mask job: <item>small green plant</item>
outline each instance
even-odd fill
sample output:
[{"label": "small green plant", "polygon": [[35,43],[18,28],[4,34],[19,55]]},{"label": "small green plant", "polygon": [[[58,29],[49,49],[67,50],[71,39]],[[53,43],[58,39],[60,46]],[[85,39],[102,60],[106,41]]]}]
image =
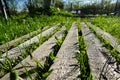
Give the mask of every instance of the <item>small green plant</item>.
[{"label": "small green plant", "polygon": [[0,58],[2,55],[2,51],[0,51]]},{"label": "small green plant", "polygon": [[7,25],[1,18],[0,21],[0,45],[12,40],[24,35],[36,30],[44,28],[42,27],[44,26],[51,25],[59,23],[62,23],[66,25],[67,24],[71,24],[72,20],[73,21],[77,19],[70,17],[66,17],[59,15],[50,16],[44,15],[37,15],[33,17],[28,16],[21,18],[22,17],[18,18],[19,17],[15,16],[14,15],[15,19],[9,19]]},{"label": "small green plant", "polygon": [[[53,70],[49,70],[50,66],[52,65],[54,60],[56,57],[57,53],[59,50],[62,44],[64,39],[65,39],[65,35],[67,34],[63,35],[62,39],[57,39],[59,38],[55,36],[55,38],[57,41],[56,45],[53,47],[53,52],[50,53],[48,57],[46,57],[46,60],[44,66],[42,65],[38,62],[37,63],[38,67],[37,65],[37,68],[36,68],[38,72],[36,73],[39,75],[36,76],[36,80],[44,80],[49,76],[52,71]],[[38,64],[39,64],[40,65],[38,65]]]},{"label": "small green plant", "polygon": [[57,41],[57,45],[60,47],[63,41],[61,39],[57,39],[59,38],[55,36],[55,38]]},{"label": "small green plant", "polygon": [[[25,51],[21,54],[18,58],[14,59],[13,60],[6,57],[7,61],[6,59],[5,62],[0,62],[0,77],[4,76],[6,73],[11,72],[13,67],[19,63],[29,55],[30,55],[32,59],[33,57],[31,53],[39,46],[40,43],[41,44],[46,40],[52,36],[56,31],[60,30],[60,27],[64,25],[66,26],[67,30],[65,33],[64,37],[62,37],[62,39],[58,40],[60,39],[56,38],[57,42],[57,46],[56,44],[54,48],[53,46],[53,52],[54,54],[51,53],[48,57],[51,64],[54,59],[58,51],[62,44],[67,33],[67,32],[71,26],[72,22],[76,20],[77,20],[77,18],[69,17],[65,17],[60,15],[48,16],[44,15],[40,15],[40,16],[37,15],[33,17],[28,16],[21,19],[21,17],[14,16],[14,19],[9,19],[8,23],[6,24],[1,18],[0,21],[1,21],[0,24],[0,45],[12,40],[29,33],[36,30],[41,29],[43,29],[43,26],[56,24],[61,23],[63,23],[54,31],[52,32],[54,33],[49,35],[51,36],[43,37],[41,38],[43,39],[40,39],[39,44],[34,44],[33,43],[30,47],[26,47]],[[49,71],[49,68],[44,68],[46,66],[44,65],[42,66],[44,67],[40,69],[47,69],[46,70],[46,72],[42,74],[43,79],[44,78],[52,71]],[[16,43],[15,45],[8,49],[8,50],[21,43],[22,42],[18,43],[20,42]],[[26,72],[30,72],[28,71],[26,70]],[[50,64],[47,65],[51,66]],[[25,74],[28,76],[30,75]],[[39,65],[38,67],[40,67]],[[37,79],[39,80],[39,78]]]},{"label": "small green plant", "polygon": [[51,35],[45,37],[41,37],[42,39],[41,44],[37,44],[37,43],[32,44],[28,47],[24,48],[26,49],[20,54],[22,55],[20,55],[15,59],[8,58],[8,56],[7,54],[4,61],[0,61],[0,65],[1,73],[5,73],[2,75],[1,76],[1,77],[6,74],[6,73],[11,71],[12,68],[24,59],[29,55],[30,55],[31,59],[33,58],[32,53],[36,48],[40,46],[43,42],[47,40]]},{"label": "small green plant", "polygon": [[80,72],[81,72],[79,76],[78,77],[82,79],[80,80],[92,80],[93,79],[89,65],[89,62],[86,51],[86,45],[84,43],[83,37],[81,36],[82,34],[83,33],[79,32],[79,49],[80,53],[77,53],[76,58],[78,61],[80,65]]},{"label": "small green plant", "polygon": [[12,70],[14,71],[11,71],[10,76],[10,80],[25,80],[20,77],[19,76],[17,71],[16,70]]},{"label": "small green plant", "polygon": [[119,65],[120,63],[120,56],[118,51],[112,47],[109,40],[107,40],[103,39],[103,37],[95,32],[92,28],[90,28],[94,33],[100,40],[102,42],[102,46],[107,48],[108,52],[112,54],[111,55],[115,58],[118,63]]},{"label": "small green plant", "polygon": [[[25,48],[25,50],[20,54],[22,55],[20,55],[15,59],[8,58],[8,55],[7,55],[5,60],[0,62],[0,66],[1,72],[3,75],[1,75],[1,77],[7,73],[7,72],[11,71],[12,68],[24,59],[29,55],[30,55],[31,59],[33,58],[32,53],[32,52],[44,42],[50,38],[54,33],[60,29],[60,27],[59,27],[53,31],[54,32],[49,35],[42,37],[42,35],[39,39],[39,43],[35,43],[30,45],[30,46]],[[7,60],[6,61],[6,59],[7,59]],[[9,60],[8,61],[8,59],[9,59]],[[9,61],[10,61],[10,62],[9,63]]]},{"label": "small green plant", "polygon": [[11,71],[14,64],[12,64],[16,61],[13,59],[5,58],[5,60],[4,61],[0,61],[0,71],[3,75],[0,75],[0,77],[1,77],[6,73]]},{"label": "small green plant", "polygon": [[37,74],[37,77],[36,75],[35,80],[44,80],[49,76],[52,71],[53,70],[49,70],[50,66],[53,64],[53,60],[57,57],[55,57],[53,52],[51,52],[47,58],[46,56],[46,60],[44,65],[40,64],[40,62],[39,61],[35,61],[37,65],[37,67],[36,67],[34,72],[38,73]]}]

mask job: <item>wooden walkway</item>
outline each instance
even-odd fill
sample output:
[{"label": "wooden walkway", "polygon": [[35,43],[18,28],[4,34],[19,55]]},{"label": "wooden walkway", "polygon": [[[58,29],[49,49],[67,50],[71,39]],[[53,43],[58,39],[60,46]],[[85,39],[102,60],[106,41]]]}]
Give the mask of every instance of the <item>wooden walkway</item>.
[{"label": "wooden walkway", "polygon": [[[79,38],[82,38],[79,36],[83,35],[82,36],[86,45],[86,51],[85,49],[85,51],[88,58],[89,59],[84,59],[89,61],[89,63],[88,68],[89,66],[91,71],[90,73],[92,74],[93,78],[92,80],[96,79],[97,80],[120,80],[120,65],[116,60],[111,54],[108,50],[107,47],[103,47],[102,43],[98,38],[96,35],[97,34],[104,38],[102,39],[108,40],[110,41],[110,45],[120,53],[120,47],[118,39],[114,38],[113,36],[97,27],[94,27],[89,21],[86,25],[84,22],[80,22],[80,30],[78,30],[79,23],[75,22],[73,22],[70,27],[67,34],[66,31],[67,31],[65,26],[62,26],[62,28],[54,33],[54,30],[56,30],[60,24],[56,24],[56,25],[46,29],[36,36],[32,35],[34,36],[31,38],[25,35],[25,41],[14,47],[6,52],[5,51],[6,46],[9,42],[6,44],[2,44],[5,46],[0,46],[0,51],[4,52],[4,53],[0,58],[0,75],[2,74],[1,71],[3,70],[2,67],[1,67],[4,62],[6,58],[7,55],[9,59],[15,59],[17,60],[20,55],[24,52],[26,47],[28,47],[32,44],[36,43],[37,45],[39,42],[39,38],[47,36],[51,34],[53,35],[47,39],[49,40],[47,40],[40,45],[29,55],[11,69],[11,71],[15,71],[18,72],[18,76],[21,77],[21,80],[34,80],[38,74],[35,72],[30,73],[30,71],[31,71],[37,67],[36,61],[37,62],[41,64],[44,68],[47,60],[48,62],[48,57],[50,57],[50,53],[55,51],[53,50],[56,49],[57,49],[56,55],[54,57],[53,64],[49,65],[50,68],[46,71],[53,71],[49,74],[47,73],[43,75],[43,76],[47,75],[45,79],[43,80],[81,80],[80,75],[83,73],[80,71],[82,67],[78,64],[80,64],[78,60],[76,59],[76,55],[80,55],[79,56],[80,58],[82,54],[81,53],[82,50],[79,49],[79,46],[85,46],[85,45],[81,45],[78,43],[80,43]],[[11,80],[11,72],[9,72],[5,74],[0,80]],[[57,44],[60,38],[60,41],[62,38],[63,42],[59,49],[55,47]],[[30,78],[28,75],[24,75],[26,74],[26,70],[31,76]],[[19,40],[19,39],[15,41],[19,42],[22,38],[23,40],[24,36]],[[91,30],[94,30],[96,33],[95,35]],[[30,33],[31,35],[35,33],[37,31]],[[63,37],[66,33],[65,39],[63,39]],[[13,45],[10,44],[12,47],[14,44],[11,40],[12,44]],[[56,38],[57,36],[58,40]],[[81,34],[80,32],[81,30]]]}]

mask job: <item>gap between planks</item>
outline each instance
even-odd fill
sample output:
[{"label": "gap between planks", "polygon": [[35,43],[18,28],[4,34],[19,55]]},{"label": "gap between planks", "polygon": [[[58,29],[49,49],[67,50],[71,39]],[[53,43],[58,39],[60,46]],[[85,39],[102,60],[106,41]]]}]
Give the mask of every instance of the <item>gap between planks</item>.
[{"label": "gap between planks", "polygon": [[0,61],[4,60],[4,57],[7,56],[9,57],[7,58],[14,58],[14,59],[18,57],[23,51],[24,53],[24,49],[34,43],[38,43],[39,42],[39,38],[42,36],[43,37],[48,35],[54,31],[52,30],[54,30],[58,27],[55,26],[53,27],[52,27],[45,31],[40,34],[38,34],[38,35],[34,37],[29,40],[28,40],[23,43],[22,43],[16,47],[14,48],[13,48],[7,52],[2,55],[0,60],[2,60]]},{"label": "gap between planks", "polygon": [[[63,30],[61,30],[56,33],[54,33],[56,34],[52,36],[54,37],[52,37],[47,41],[45,42],[32,53],[33,59],[29,58],[31,57],[29,56],[26,58],[20,63],[13,68],[13,70],[18,70],[16,71],[20,74],[18,75],[21,75],[25,73],[25,67],[27,70],[28,71],[34,68],[37,64],[36,65],[35,60],[40,61],[40,62],[43,66],[45,61],[46,56],[48,56],[51,51],[52,53],[53,49],[52,48],[56,45],[56,41],[55,36],[56,36],[61,39],[65,30],[67,29],[63,26],[62,29]],[[8,73],[4,76],[2,76],[4,77],[0,79],[1,80],[10,80],[10,73]],[[23,64],[25,66],[22,66]],[[22,62],[22,65],[21,64]]]},{"label": "gap between planks", "polygon": [[[0,45],[0,51],[2,52],[6,52],[6,50],[13,46],[15,46],[13,45],[22,41],[22,40],[26,40],[29,39],[34,35],[46,30],[50,27],[47,26],[45,27],[41,30],[41,29],[36,30],[38,31],[34,31],[25,35],[14,40],[8,42],[2,45]],[[54,26],[59,26],[61,24],[58,24]]]},{"label": "gap between planks", "polygon": [[88,24],[90,28],[94,29],[95,32],[100,35],[106,40],[110,41],[111,46],[115,49],[120,53],[120,41],[116,38],[114,37],[110,34],[104,31],[98,27],[96,27],[89,22],[86,24]]},{"label": "gap between planks", "polygon": [[[100,44],[100,40],[97,38],[96,37],[89,29],[85,24],[86,23],[81,22],[81,28],[85,43],[86,45],[87,43],[87,53],[90,65],[90,67],[92,71],[93,79],[102,80],[106,79],[105,78],[109,80],[120,80],[120,74],[115,71],[116,66],[114,65],[116,64],[109,64],[108,62],[109,58],[106,58],[103,54],[105,53],[102,53],[100,49],[101,49],[103,48],[101,42]],[[105,47],[104,49],[106,50]]]},{"label": "gap between planks", "polygon": [[77,79],[77,77],[80,73],[80,71],[77,61],[75,57],[75,53],[78,49],[79,45],[78,47],[78,30],[77,23],[74,22],[71,27],[62,45],[61,46],[61,47],[56,57],[58,57],[54,60],[54,64],[51,66],[50,71],[51,69],[53,70],[49,76],[48,76],[46,80],[72,80]]}]

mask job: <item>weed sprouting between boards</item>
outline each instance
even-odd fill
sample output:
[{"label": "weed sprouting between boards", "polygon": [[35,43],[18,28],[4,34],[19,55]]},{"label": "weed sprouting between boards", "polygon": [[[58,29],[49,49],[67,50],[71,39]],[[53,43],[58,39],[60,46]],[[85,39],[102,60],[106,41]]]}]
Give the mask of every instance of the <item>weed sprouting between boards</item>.
[{"label": "weed sprouting between boards", "polygon": [[[36,34],[37,36],[40,32],[41,36],[43,35],[41,33],[49,28],[50,27],[46,27],[43,29],[38,29],[38,30],[33,32],[29,34],[26,34],[30,36],[27,36],[27,39],[25,36],[27,35],[25,35],[20,38],[17,38],[14,43],[14,44],[9,43],[9,42],[0,46],[2,50],[0,50],[1,55],[11,49],[26,41],[27,40],[28,40],[35,36]],[[60,23],[56,25],[58,27],[51,33],[54,33],[60,29],[63,25],[63,23]],[[6,46],[7,44],[8,46]],[[39,39],[39,41],[40,41],[40,40]],[[12,42],[13,42],[13,41],[12,40]],[[10,44],[11,45],[9,45],[9,44]],[[4,46],[5,46],[5,47],[4,48]]]},{"label": "weed sprouting between boards", "polygon": [[[23,43],[28,40],[32,38],[40,33],[41,33],[47,29],[50,27],[48,27],[45,29],[38,29],[38,30],[23,36],[18,38],[14,40],[15,41],[13,45],[11,42],[14,42],[12,41],[11,41],[7,43],[6,44],[7,45],[9,46],[5,47],[4,46],[5,44],[2,45],[1,44],[1,48],[3,46],[2,50],[3,48],[3,50],[0,51],[3,53],[4,53],[9,50],[15,47],[16,47],[22,43]],[[28,35],[28,36],[27,37],[27,35]]]},{"label": "weed sprouting between boards", "polygon": [[88,57],[86,51],[86,46],[83,39],[81,31],[79,33],[79,49],[80,53],[77,53],[76,57],[79,63],[80,67],[80,72],[81,72],[79,76],[78,77],[82,80],[92,80],[92,74],[90,69]]},{"label": "weed sprouting between boards", "polygon": [[[0,73],[0,74],[3,73],[2,76],[5,75],[8,72],[11,71],[11,68],[10,69],[8,69],[8,71],[7,70],[5,70],[5,73],[3,72]],[[22,55],[23,57],[20,57],[21,59],[18,61],[18,64],[20,60],[23,60],[25,56],[25,55]],[[12,62],[8,62],[11,63],[13,67],[13,63],[15,62],[15,64],[17,64],[17,61],[13,60],[13,63]],[[24,52],[28,54],[28,52]],[[4,65],[8,65],[8,63]],[[33,50],[30,51],[31,53]],[[3,68],[0,68],[3,69]],[[72,18],[71,18],[72,19]],[[66,21],[67,21],[67,20]],[[71,20],[72,21],[72,20]],[[26,51],[27,51],[27,50]],[[28,50],[29,51],[29,50]],[[55,52],[56,52],[56,51]],[[27,55],[26,55],[27,56]],[[7,66],[8,67],[8,66]],[[7,72],[6,71],[7,71]]]},{"label": "weed sprouting between boards", "polygon": [[66,34],[64,35],[63,35],[62,39],[60,39],[57,37],[54,38],[57,40],[57,44],[53,47],[53,52],[50,53],[48,57],[46,57],[46,60],[44,66],[42,66],[38,61],[37,64],[37,69],[36,67],[37,71],[36,71],[38,75],[36,76],[35,80],[44,80],[49,76],[52,71],[53,70],[49,70],[51,66],[53,63],[54,59],[55,59],[58,52],[65,38]]},{"label": "weed sprouting between boards", "polygon": [[[50,67],[53,63],[53,61],[56,57],[56,55],[60,47],[61,46],[64,39],[66,35],[67,34],[63,35],[62,39],[59,39],[57,36],[56,39],[57,43],[56,41],[57,44],[53,47],[53,52],[50,53],[49,56],[46,56],[46,60],[43,66],[40,62],[40,61],[35,60],[36,66],[37,64],[36,68],[34,68],[29,71],[27,71],[26,67],[25,70],[26,72],[24,74],[20,75],[21,77],[26,78],[28,77],[33,80],[32,77],[32,73],[35,73],[36,75],[35,80],[45,80],[49,74],[50,74],[52,70],[49,70]],[[65,33],[67,33],[66,30]]]},{"label": "weed sprouting between boards", "polygon": [[17,57],[19,58],[14,59],[6,57],[5,56],[5,60],[4,61],[0,61],[0,71],[1,69],[0,73],[3,73],[1,74],[0,75],[0,77],[4,76],[5,74],[12,71],[12,68],[24,59],[29,55],[31,54],[33,50],[35,50],[38,45],[39,44],[34,44],[26,48],[24,52],[22,53],[20,53],[22,54]]},{"label": "weed sprouting between boards", "polygon": [[102,46],[107,48],[108,52],[111,53],[111,54],[116,60],[119,65],[120,63],[120,54],[116,49],[112,47],[109,40],[107,40],[103,39],[102,35],[97,34],[94,30],[95,29],[90,28],[90,29],[97,37],[102,43]]},{"label": "weed sprouting between boards", "polygon": [[[49,39],[47,38],[49,38],[54,34],[49,35],[44,37],[40,37],[39,41],[40,39],[39,44],[36,43],[32,44],[28,47],[26,47],[23,53],[20,54],[22,55],[17,56],[19,57],[15,59],[9,58],[6,56],[4,61],[0,61],[0,74],[1,72],[0,77],[1,77],[12,70],[12,68],[24,59],[29,55],[30,55],[31,59],[33,57],[32,54],[33,51],[38,47],[45,41]],[[56,31],[55,30],[55,32],[56,32]]]},{"label": "weed sprouting between boards", "polygon": [[6,58],[4,62],[1,62],[0,60],[0,78],[5,74],[8,72],[10,72],[12,69],[13,64],[11,64],[15,62],[16,61],[12,59]]},{"label": "weed sprouting between boards", "polygon": [[99,38],[102,43],[103,47],[106,47],[108,51],[115,59],[118,64],[120,64],[120,53],[115,49],[111,46],[110,41],[106,40],[101,37],[101,35],[96,34],[98,38]]},{"label": "weed sprouting between boards", "polygon": [[23,80],[20,76],[19,78],[18,72],[15,70],[13,70],[10,74],[10,80]]},{"label": "weed sprouting between boards", "polygon": [[51,65],[53,64],[53,60],[56,58],[54,52],[51,52],[47,58],[46,56],[46,60],[44,65],[41,65],[40,62],[37,61],[36,64],[37,62],[37,66],[35,70],[35,73],[37,73],[37,77],[36,75],[35,80],[45,80],[49,75],[52,71],[53,70],[49,70]]},{"label": "weed sprouting between boards", "polygon": [[71,21],[73,21],[73,18],[71,17],[57,16],[58,15],[54,16],[50,16],[40,15],[42,16],[28,17],[30,16],[20,19],[22,18],[15,19],[17,18],[13,19],[10,19],[7,24],[5,23],[0,19],[1,20],[0,25],[0,45],[12,40],[17,38],[23,35],[27,34],[31,32],[39,29],[44,26],[51,25],[58,23],[64,23],[66,24],[70,22]]},{"label": "weed sprouting between boards", "polygon": [[[57,57],[55,57],[53,52],[50,52],[49,56],[46,56],[46,59],[44,65],[40,63],[42,62],[39,61],[34,59],[34,61],[36,64],[36,66],[32,68],[30,69],[32,70],[27,70],[27,68],[26,67],[22,67],[25,69],[25,73],[24,73],[20,75],[18,75],[24,79],[30,78],[32,80],[44,80],[48,77],[46,76],[50,76],[48,75],[50,74],[52,70],[49,70],[50,66],[53,64],[53,60]],[[25,66],[23,64],[20,65]],[[29,65],[30,65],[30,64],[29,63]]]},{"label": "weed sprouting between boards", "polygon": [[99,16],[91,20],[92,24],[93,24],[99,27],[103,30],[109,33],[119,39],[120,39],[120,34],[119,36],[120,32],[120,26],[119,28],[120,24],[119,20],[120,22],[120,17],[118,16],[110,16],[106,17],[102,16]]}]

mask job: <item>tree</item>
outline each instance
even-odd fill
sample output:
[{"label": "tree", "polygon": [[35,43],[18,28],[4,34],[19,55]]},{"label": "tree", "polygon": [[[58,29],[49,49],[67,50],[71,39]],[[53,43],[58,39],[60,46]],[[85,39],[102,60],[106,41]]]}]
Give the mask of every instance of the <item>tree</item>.
[{"label": "tree", "polygon": [[43,0],[28,0],[26,4],[26,6],[29,12],[29,14],[33,14],[37,11],[40,11],[40,9],[43,5]]},{"label": "tree", "polygon": [[30,14],[32,14],[34,12],[34,8],[35,8],[33,0],[28,0],[28,3],[26,5]]},{"label": "tree", "polygon": [[120,11],[120,1],[118,0],[117,0],[115,4],[115,9],[114,10],[115,14],[119,13]]},{"label": "tree", "polygon": [[19,1],[17,0],[7,0],[7,1],[9,8],[9,9],[12,14],[16,14],[17,12],[17,6]]},{"label": "tree", "polygon": [[6,8],[6,11],[9,17],[10,17],[10,12],[8,4],[6,0],[3,0]]},{"label": "tree", "polygon": [[1,10],[3,15],[6,20],[8,20],[7,13],[6,12],[6,8],[3,0],[0,0]]},{"label": "tree", "polygon": [[51,5],[54,6],[55,6],[56,2],[56,0],[51,0]]},{"label": "tree", "polygon": [[52,0],[44,0],[44,9],[49,10],[50,9],[51,1]]},{"label": "tree", "polygon": [[55,7],[62,9],[64,8],[64,5],[62,1],[61,0],[57,0],[55,4]]}]

